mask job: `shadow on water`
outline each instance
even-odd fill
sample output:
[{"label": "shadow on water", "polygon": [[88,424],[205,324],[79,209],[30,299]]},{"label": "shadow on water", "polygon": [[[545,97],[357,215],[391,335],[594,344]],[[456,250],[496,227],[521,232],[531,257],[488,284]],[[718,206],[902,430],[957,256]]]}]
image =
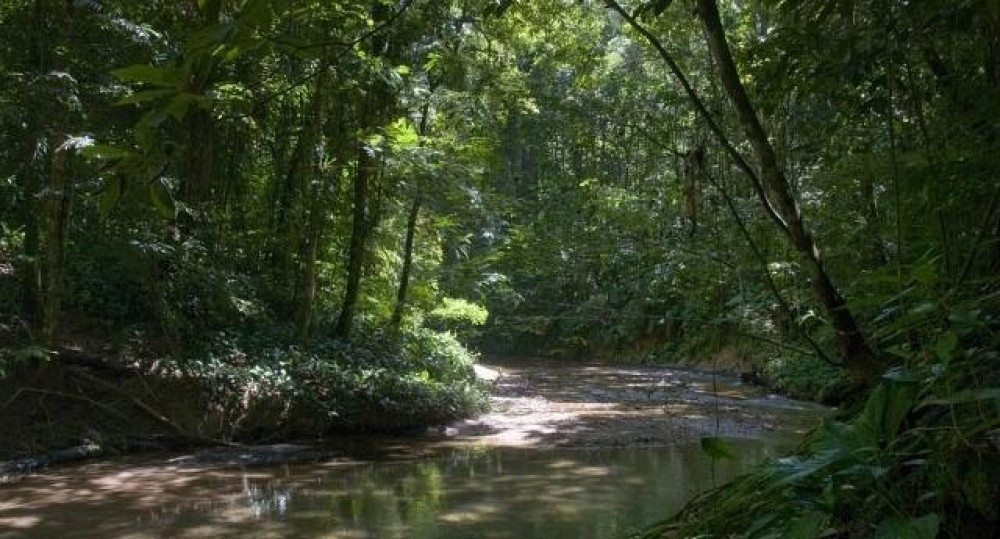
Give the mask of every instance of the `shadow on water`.
[{"label": "shadow on water", "polygon": [[[316,448],[320,454],[357,455],[316,464],[289,464],[241,468],[243,449],[158,458],[147,456],[52,470],[18,484],[0,487],[0,539],[19,537],[329,537],[358,538],[619,538],[679,509],[689,498],[790,447],[803,427],[825,413],[821,407],[775,397],[730,378],[666,369],[528,364],[498,366],[492,412],[415,439],[338,439],[330,449]],[[738,459],[714,462],[701,451],[698,437],[717,433],[730,439]],[[265,454],[282,456],[296,447],[264,449]]]},{"label": "shadow on water", "polygon": [[429,459],[377,462],[335,461],[323,464],[237,470],[213,470],[106,463],[79,467],[6,489],[0,499],[0,537],[252,537],[439,538],[479,537],[498,538],[618,538],[679,508],[690,497],[777,453],[776,442],[763,440],[733,440],[739,460],[712,462],[694,443],[655,449],[548,450],[507,448],[466,448],[444,451]]}]

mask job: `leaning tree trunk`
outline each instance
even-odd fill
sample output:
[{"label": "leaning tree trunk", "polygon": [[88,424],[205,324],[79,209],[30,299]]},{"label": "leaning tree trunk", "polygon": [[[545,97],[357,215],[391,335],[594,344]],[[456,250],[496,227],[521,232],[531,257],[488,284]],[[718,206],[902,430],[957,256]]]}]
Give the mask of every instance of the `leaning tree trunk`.
[{"label": "leaning tree trunk", "polygon": [[724,88],[753,149],[765,195],[764,203],[769,204],[783,223],[783,230],[808,269],[813,292],[824,308],[836,333],[836,344],[849,372],[858,380],[870,380],[878,373],[875,353],[868,345],[857,323],[827,271],[811,233],[804,224],[799,206],[793,194],[785,173],[739,77],[720,18],[716,0],[697,0],[697,13],[705,29],[709,48],[716,62]]}]

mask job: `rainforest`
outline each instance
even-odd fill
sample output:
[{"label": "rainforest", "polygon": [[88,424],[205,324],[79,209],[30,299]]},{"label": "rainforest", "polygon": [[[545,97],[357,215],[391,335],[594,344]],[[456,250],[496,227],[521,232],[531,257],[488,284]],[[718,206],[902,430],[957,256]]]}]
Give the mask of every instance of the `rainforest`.
[{"label": "rainforest", "polygon": [[1000,6],[988,0],[6,0],[0,2],[0,537],[169,537],[989,538],[1000,524]]}]

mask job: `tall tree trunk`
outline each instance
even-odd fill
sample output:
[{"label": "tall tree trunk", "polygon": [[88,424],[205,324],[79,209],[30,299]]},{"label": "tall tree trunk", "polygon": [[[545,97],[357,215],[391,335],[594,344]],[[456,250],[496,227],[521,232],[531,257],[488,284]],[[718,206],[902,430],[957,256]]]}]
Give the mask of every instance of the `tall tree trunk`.
[{"label": "tall tree trunk", "polygon": [[[412,267],[412,258],[415,233],[422,201],[419,194],[414,197],[408,216],[406,234],[404,243],[403,262],[394,310],[390,322],[391,328],[398,328],[401,322],[406,303]],[[424,142],[423,138],[427,134],[430,105],[430,96],[421,109],[421,119],[418,131],[421,138],[419,145],[423,146]],[[432,82],[430,86],[430,95],[435,91],[437,84]]]},{"label": "tall tree trunk", "polygon": [[212,201],[216,178],[214,163],[215,124],[210,112],[198,107],[193,107],[187,117],[188,138],[190,142],[187,163],[187,180],[183,184],[183,195],[186,200],[192,203],[200,203]]},{"label": "tall tree trunk", "polygon": [[[337,336],[344,339],[349,337],[352,327],[360,290],[364,256],[369,232],[368,220],[369,208],[369,184],[376,162],[370,155],[365,143],[361,141],[358,153],[357,168],[354,179],[353,194],[352,231],[349,247],[348,274],[342,306],[335,330]],[[366,109],[371,109],[370,105],[366,105]]]},{"label": "tall tree trunk", "polygon": [[[300,134],[278,185],[274,210],[275,215],[269,265],[277,282],[290,282],[293,274],[294,247],[299,236],[298,219],[299,209],[299,177],[302,171],[301,165],[306,147],[305,134]],[[286,288],[284,296],[289,299],[294,294],[293,289]]]},{"label": "tall tree trunk", "polygon": [[390,323],[393,328],[398,328],[402,320],[404,310],[407,299],[408,290],[411,273],[415,232],[421,206],[421,200],[419,195],[412,203],[409,213],[405,238],[403,263],[400,276],[400,280],[397,292],[396,302]]},{"label": "tall tree trunk", "polygon": [[[369,186],[373,178],[376,178],[380,165],[380,159],[364,140],[358,140],[357,159],[353,190],[352,231],[349,247],[348,272],[341,310],[335,329],[335,335],[341,339],[349,339],[361,290],[361,284],[368,241],[372,227],[371,217],[373,213],[370,200]],[[388,89],[383,81],[377,76],[373,75],[367,86],[367,90],[362,102],[359,120],[360,132],[367,136],[378,127],[388,101]],[[389,40],[385,33],[378,32],[372,35],[367,52],[373,57],[385,56],[389,45]],[[389,8],[385,5],[376,3],[371,11],[373,21],[380,22],[389,19]]]},{"label": "tall tree trunk", "polygon": [[42,288],[42,281],[39,263],[40,250],[39,205],[36,201],[37,197],[39,178],[33,162],[38,145],[38,134],[34,128],[29,128],[25,143],[24,163],[16,178],[24,196],[19,204],[21,224],[25,232],[22,254],[19,260],[17,272],[20,277],[21,291],[21,312],[30,327],[34,330],[40,329],[42,308],[40,304],[40,292]]},{"label": "tall tree trunk", "polygon": [[58,344],[60,323],[62,310],[65,234],[68,222],[70,204],[68,158],[68,149],[62,148],[66,139],[65,132],[67,111],[60,111],[60,118],[56,123],[55,134],[50,141],[50,167],[45,225],[46,232],[45,241],[45,291],[43,307],[43,338],[47,346],[53,347]]},{"label": "tall tree trunk", "polygon": [[[335,330],[335,335],[342,339],[349,338],[360,293],[364,258],[370,229],[369,222],[369,184],[378,167],[378,161],[365,141],[361,140],[358,144],[356,169],[353,188],[352,231],[349,248],[348,273],[342,306]],[[377,125],[377,102],[371,91],[362,105],[361,124],[366,131]]]},{"label": "tall tree trunk", "polygon": [[[39,217],[45,209],[38,201],[38,194],[40,186],[40,172],[36,165],[36,158],[43,133],[41,127],[40,111],[34,109],[29,112],[29,125],[25,130],[23,162],[17,177],[24,197],[20,200],[20,214],[25,236],[18,269],[21,280],[21,311],[33,333],[43,329],[42,288],[42,275],[40,263],[41,249],[41,234]],[[33,32],[29,54],[35,65],[35,76],[42,75],[47,67],[47,47],[44,42],[48,35],[46,31],[46,15],[49,10],[45,0],[36,0],[33,11]]]},{"label": "tall tree trunk", "polygon": [[317,285],[317,272],[316,268],[324,214],[328,179],[325,168],[326,164],[325,146],[323,134],[326,122],[327,106],[326,100],[328,67],[325,61],[319,69],[310,116],[310,124],[305,137],[311,150],[308,164],[307,175],[310,179],[310,198],[304,234],[304,245],[302,251],[302,273],[300,278],[299,303],[299,338],[303,344],[309,339],[311,329]]},{"label": "tall tree trunk", "polygon": [[858,380],[871,380],[879,373],[874,351],[869,347],[856,321],[827,272],[818,249],[811,234],[804,224],[800,209],[770,141],[759,120],[741,81],[731,54],[715,0],[697,0],[697,13],[705,28],[708,44],[720,72],[720,78],[751,145],[758,164],[759,175],[765,189],[766,200],[783,223],[783,230],[809,270],[812,290],[824,308],[836,333],[836,344],[848,370]]}]

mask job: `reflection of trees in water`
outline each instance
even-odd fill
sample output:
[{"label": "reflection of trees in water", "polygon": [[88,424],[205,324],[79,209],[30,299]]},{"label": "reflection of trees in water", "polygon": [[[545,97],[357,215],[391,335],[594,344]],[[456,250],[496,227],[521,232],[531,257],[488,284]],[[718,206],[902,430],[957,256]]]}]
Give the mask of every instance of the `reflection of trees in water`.
[{"label": "reflection of trees in water", "polygon": [[[649,450],[558,450],[544,451],[524,449],[458,450],[433,460],[371,464],[328,476],[321,487],[297,493],[287,490],[260,491],[259,502],[266,510],[255,514],[263,518],[277,518],[288,514],[281,504],[295,512],[309,513],[307,518],[288,519],[295,533],[342,531],[360,533],[375,537],[453,537],[467,532],[479,537],[571,536],[586,538],[616,537],[678,508],[693,495],[712,486],[712,461],[695,445]],[[723,481],[774,453],[765,442],[736,442],[741,460],[716,462],[716,479]]]},{"label": "reflection of trees in water", "polygon": [[[182,536],[194,533],[215,537],[256,535],[295,536],[395,537],[419,539],[465,537],[575,537],[596,539],[623,536],[635,526],[651,522],[680,507],[692,495],[711,486],[711,460],[694,444],[655,449],[547,450],[520,448],[468,448],[438,453],[436,458],[406,461],[250,468],[244,471],[156,469],[99,470],[89,474],[83,468],[70,475],[54,475],[51,480],[65,483],[74,493],[71,503],[64,498],[42,501],[45,517],[31,528],[37,536],[90,535],[94,537],[120,536],[138,532],[156,536]],[[767,441],[731,441],[740,460],[718,462],[716,473],[720,482],[774,453]],[[11,489],[10,494],[28,500],[39,485]],[[25,514],[5,510],[0,516],[16,518]],[[37,514],[38,504],[26,508]]]}]

